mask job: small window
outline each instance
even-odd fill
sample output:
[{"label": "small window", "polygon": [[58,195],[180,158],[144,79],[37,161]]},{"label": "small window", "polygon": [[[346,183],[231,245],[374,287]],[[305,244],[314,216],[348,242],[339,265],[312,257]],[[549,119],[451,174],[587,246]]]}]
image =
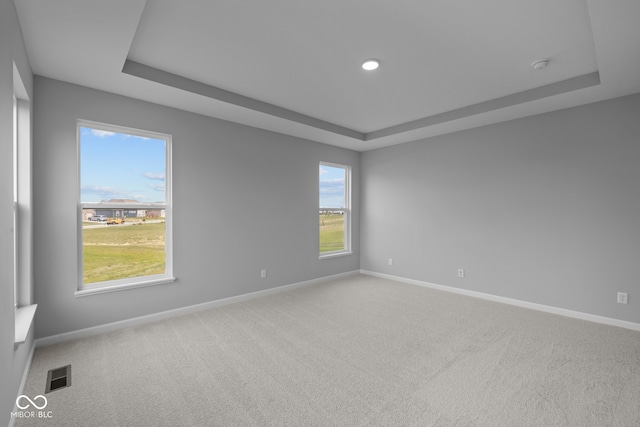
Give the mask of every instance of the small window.
[{"label": "small window", "polygon": [[349,166],[321,162],[319,168],[319,246],[320,258],[351,253],[350,240],[350,176],[351,172]]},{"label": "small window", "polygon": [[171,240],[171,136],[162,134],[83,121],[78,123],[79,157],[79,208],[81,273],[79,291],[91,291],[145,285],[173,281]]}]

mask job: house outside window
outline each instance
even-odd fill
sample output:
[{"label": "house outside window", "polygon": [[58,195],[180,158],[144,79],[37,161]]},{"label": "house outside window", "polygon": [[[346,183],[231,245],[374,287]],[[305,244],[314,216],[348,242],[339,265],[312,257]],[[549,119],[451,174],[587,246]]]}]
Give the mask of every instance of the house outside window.
[{"label": "house outside window", "polygon": [[87,121],[78,121],[79,171],[79,250],[80,264],[78,295],[170,282],[174,280],[172,264],[171,165],[171,135]]},{"label": "house outside window", "polygon": [[349,166],[325,162],[321,162],[319,166],[319,246],[320,259],[334,256],[351,254],[351,205],[350,186],[351,170]]}]

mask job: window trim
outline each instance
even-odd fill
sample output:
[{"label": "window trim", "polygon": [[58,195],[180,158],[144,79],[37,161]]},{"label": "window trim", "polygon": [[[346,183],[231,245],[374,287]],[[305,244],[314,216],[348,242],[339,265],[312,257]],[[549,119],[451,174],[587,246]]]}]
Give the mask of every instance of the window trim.
[{"label": "window trim", "polygon": [[[78,229],[77,244],[78,256],[78,285],[74,295],[80,297],[155,285],[171,283],[175,282],[173,270],[173,222],[172,199],[172,136],[168,134],[87,120],[79,119],[76,126],[77,152],[77,216],[76,220]],[[117,203],[109,203],[81,202],[81,128],[88,128],[154,139],[161,139],[165,141],[165,185],[166,199],[164,204],[153,203],[149,204],[142,203],[134,205],[136,209],[165,209],[165,273],[99,282],[90,283],[86,286],[83,282],[83,236],[82,232],[83,222],[83,209],[104,208],[126,208],[132,205]]]},{"label": "window trim", "polygon": [[[323,252],[319,252],[319,259],[327,259],[350,255],[353,254],[351,244],[351,218],[352,214],[351,209],[352,202],[351,197],[351,181],[352,169],[350,165],[339,164],[330,162],[320,161],[318,168],[318,180],[317,178],[318,192],[320,181],[319,169],[322,165],[337,168],[345,169],[345,185],[344,228],[344,248],[340,250]],[[318,209],[315,211],[319,211],[320,206],[318,204]],[[318,252],[320,246],[318,241]]]},{"label": "window trim", "polygon": [[13,229],[13,271],[12,278],[14,290],[14,310],[18,310],[18,302],[20,293],[19,280],[19,264],[20,260],[19,251],[20,247],[19,242],[20,235],[19,228],[19,201],[18,197],[19,175],[20,170],[18,166],[19,158],[18,152],[19,148],[19,140],[20,138],[18,126],[18,102],[14,89],[13,98],[13,119],[12,123],[13,127],[12,152],[12,171],[13,215],[12,225]]},{"label": "window trim", "polygon": [[27,340],[29,332],[32,328],[37,305],[33,303],[33,252],[32,237],[33,231],[32,210],[33,206],[32,189],[32,136],[31,121],[32,111],[30,99],[17,66],[14,61],[13,66],[13,140],[12,144],[13,156],[12,164],[13,172],[13,249],[14,321],[14,351]]}]

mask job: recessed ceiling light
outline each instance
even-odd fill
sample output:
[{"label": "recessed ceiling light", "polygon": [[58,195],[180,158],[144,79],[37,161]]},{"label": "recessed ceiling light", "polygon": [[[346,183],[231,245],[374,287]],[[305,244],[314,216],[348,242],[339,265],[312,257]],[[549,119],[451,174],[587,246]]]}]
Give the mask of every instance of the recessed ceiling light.
[{"label": "recessed ceiling light", "polygon": [[376,70],[379,66],[379,61],[376,59],[366,59],[362,64],[362,68],[367,71],[371,71]]},{"label": "recessed ceiling light", "polygon": [[545,68],[549,65],[550,61],[550,59],[546,58],[545,59],[539,60],[532,63],[531,66],[536,70],[541,70]]}]

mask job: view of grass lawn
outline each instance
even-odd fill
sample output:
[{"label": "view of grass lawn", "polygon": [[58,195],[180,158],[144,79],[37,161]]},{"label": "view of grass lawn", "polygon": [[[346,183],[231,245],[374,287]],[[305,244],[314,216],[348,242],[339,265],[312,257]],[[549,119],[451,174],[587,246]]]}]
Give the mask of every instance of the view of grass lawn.
[{"label": "view of grass lawn", "polygon": [[83,229],[83,284],[165,273],[165,223],[141,223],[134,225],[115,225]]},{"label": "view of grass lawn", "polygon": [[[89,284],[98,282],[165,273],[165,223],[141,223],[134,225],[114,225],[83,228],[83,284]],[[320,227],[320,253],[344,249],[344,215],[334,214],[319,215]]]},{"label": "view of grass lawn", "polygon": [[327,252],[339,250],[344,250],[344,215],[334,214],[319,214],[320,228],[320,252]]}]

